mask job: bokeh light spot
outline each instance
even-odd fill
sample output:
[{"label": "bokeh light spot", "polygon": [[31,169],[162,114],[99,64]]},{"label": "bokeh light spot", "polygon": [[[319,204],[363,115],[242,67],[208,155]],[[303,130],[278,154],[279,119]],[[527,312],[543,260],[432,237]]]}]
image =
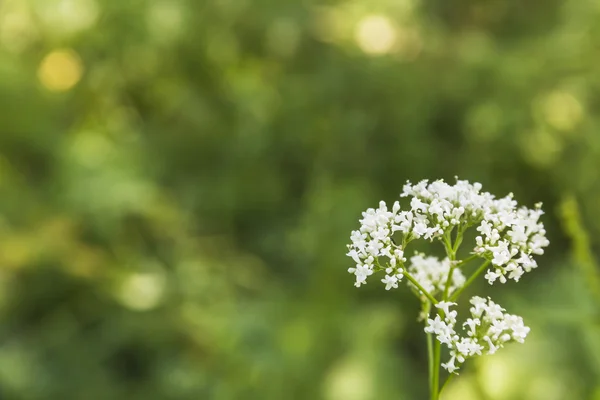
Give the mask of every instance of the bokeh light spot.
[{"label": "bokeh light spot", "polygon": [[355,359],[346,359],[333,368],[326,380],[325,397],[328,400],[365,400],[372,399],[374,379],[372,371],[363,360]]},{"label": "bokeh light spot", "polygon": [[77,84],[81,78],[83,71],[83,67],[80,57],[72,50],[68,49],[54,50],[46,56],[42,61],[38,69],[38,77],[42,84],[49,90],[58,92],[67,91]]},{"label": "bokeh light spot", "polygon": [[555,164],[562,153],[564,145],[560,137],[556,134],[544,129],[541,129],[521,135],[520,142],[521,149],[527,162],[537,167],[544,168],[548,168]]},{"label": "bokeh light spot", "polygon": [[443,400],[457,399],[466,400],[477,400],[480,398],[476,390],[477,384],[473,381],[473,377],[465,374],[461,374],[461,379],[456,379],[450,382],[447,388],[446,387],[442,393],[441,398]]},{"label": "bokeh light spot", "polygon": [[99,8],[95,0],[43,0],[36,5],[35,9],[41,20],[46,26],[51,34],[60,36],[71,35],[89,28],[95,24],[99,16]]},{"label": "bokeh light spot", "polygon": [[147,19],[148,28],[153,34],[156,40],[163,43],[167,43],[178,37],[182,30],[184,19],[183,11],[177,2],[169,1],[155,1],[148,10]]},{"label": "bokeh light spot", "polygon": [[511,360],[505,355],[500,354],[492,358],[483,358],[478,360],[480,364],[478,377],[481,387],[489,399],[497,400],[514,398],[515,392],[519,390],[518,380],[515,374],[514,367],[511,363]]},{"label": "bokeh light spot", "polygon": [[31,15],[25,7],[19,7],[4,13],[0,10],[0,42],[5,49],[15,53],[19,53],[23,51],[32,44],[39,35],[39,32]]},{"label": "bokeh light spot", "polygon": [[163,295],[165,285],[164,276],[157,273],[135,273],[126,278],[122,284],[119,296],[122,303],[127,307],[133,310],[141,311],[150,310],[158,305]]},{"label": "bokeh light spot", "polygon": [[392,51],[397,39],[397,31],[391,21],[387,17],[380,15],[370,15],[360,20],[356,27],[355,34],[355,39],[358,45],[365,53],[375,55],[385,54]]},{"label": "bokeh light spot", "polygon": [[545,119],[551,126],[560,131],[569,131],[573,130],[583,117],[583,107],[578,99],[570,93],[559,91],[555,91],[544,98],[543,101],[542,106]]}]

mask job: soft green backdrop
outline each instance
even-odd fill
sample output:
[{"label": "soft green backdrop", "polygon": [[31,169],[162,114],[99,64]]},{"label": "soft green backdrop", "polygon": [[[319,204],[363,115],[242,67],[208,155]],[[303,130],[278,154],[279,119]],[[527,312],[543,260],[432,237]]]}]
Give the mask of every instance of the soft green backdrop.
[{"label": "soft green backdrop", "polygon": [[418,305],[406,289],[388,292],[375,282],[356,290],[344,249],[363,209],[396,199],[405,180],[462,178],[483,183],[485,189],[502,196],[511,191],[526,206],[543,200],[550,247],[537,269],[518,284],[473,286],[470,293],[491,294],[513,313],[522,315],[533,330],[525,343],[470,363],[446,391],[447,400],[600,400],[600,280],[596,253],[600,246],[600,2],[592,0],[483,1],[479,0],[4,0],[0,2],[0,398],[12,400],[231,400],[374,400],[425,399],[427,388],[425,341],[416,318]]}]

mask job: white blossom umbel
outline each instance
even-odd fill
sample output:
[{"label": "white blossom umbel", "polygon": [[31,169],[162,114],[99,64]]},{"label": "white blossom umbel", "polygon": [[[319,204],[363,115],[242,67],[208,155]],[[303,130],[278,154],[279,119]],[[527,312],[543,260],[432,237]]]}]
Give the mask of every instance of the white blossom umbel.
[{"label": "white blossom umbel", "polygon": [[[477,355],[492,354],[509,342],[523,342],[529,331],[521,317],[505,313],[504,309],[490,299],[475,296],[470,299],[470,317],[462,324],[457,323],[457,311],[452,309],[465,289],[480,275],[484,275],[489,284],[511,280],[518,282],[523,274],[537,267],[534,256],[543,254],[549,243],[545,236],[546,232],[539,218],[544,214],[539,203],[532,209],[517,205],[512,193],[500,198],[482,190],[481,184],[458,180],[452,185],[441,180],[430,182],[425,180],[413,185],[408,181],[399,197],[406,198],[404,209],[398,200],[389,208],[382,200],[377,209],[371,208],[362,213],[359,229],[352,232],[347,255],[353,259],[355,266],[347,270],[355,276],[355,286],[360,287],[376,272],[385,271],[381,280],[387,290],[398,288],[404,280],[421,302],[420,320],[425,320],[425,332],[437,341],[427,348],[431,360],[439,360],[430,370],[432,398],[438,399],[441,344],[446,345],[450,358],[440,366],[454,374],[467,359]],[[415,252],[408,263],[405,257],[406,248],[413,241],[419,239],[441,243],[447,256],[443,259]],[[479,259],[479,267],[471,268],[468,264]],[[474,238],[470,244],[463,243],[465,238]],[[470,228],[473,235],[466,235]]]},{"label": "white blossom umbel", "polygon": [[441,180],[430,182],[425,180],[414,185],[408,182],[404,187],[401,196],[409,198],[410,207],[403,211],[397,200],[390,211],[382,200],[377,209],[371,208],[362,213],[359,230],[352,231],[348,254],[357,265],[349,270],[356,278],[355,286],[361,286],[374,271],[385,270],[387,275],[382,280],[387,289],[396,287],[404,273],[404,248],[411,241],[419,238],[446,241],[452,232],[461,234],[469,228],[474,226],[479,233],[470,253],[490,261],[491,267],[485,276],[490,284],[496,281],[504,283],[509,279],[518,281],[523,274],[538,266],[532,256],[542,254],[549,243],[545,236],[544,225],[538,220],[542,214],[541,204],[537,204],[534,209],[519,207],[512,194],[499,199],[487,192],[481,192],[481,184],[458,180],[453,186]]},{"label": "white blossom umbel", "polygon": [[[378,209],[370,209],[362,213],[363,217],[360,221],[362,225],[359,231],[353,231],[351,236],[352,244],[348,246],[349,250],[348,254],[355,262],[357,267],[347,270],[355,275],[356,279],[355,286],[360,287],[373,272],[375,267],[381,268],[382,262],[385,266],[387,276],[382,280],[386,285],[386,289],[397,288],[397,283],[402,277],[403,270],[402,265],[406,261],[402,247],[395,244],[391,237],[393,230],[393,223],[397,218],[400,207],[399,202],[394,203],[392,211],[387,210],[385,202],[381,201]],[[387,262],[380,261],[380,257],[387,257]]]},{"label": "white blossom umbel", "polygon": [[[451,268],[451,261],[447,258],[441,260],[432,256],[427,256],[422,253],[416,253],[410,260],[410,265],[407,270],[421,286],[431,294],[433,295],[444,292],[449,273]],[[463,286],[466,280],[460,269],[453,269],[448,294],[452,294],[456,289]]]},{"label": "white blossom umbel", "polygon": [[470,301],[471,306],[470,310],[471,316],[462,325],[463,329],[460,333],[455,330],[457,312],[450,309],[455,303],[441,301],[435,306],[442,311],[443,318],[439,314],[433,319],[428,319],[424,332],[434,334],[439,342],[446,345],[450,353],[450,360],[440,365],[451,373],[457,371],[465,360],[476,355],[493,354],[506,343],[514,341],[522,343],[531,329],[524,325],[522,318],[518,316],[504,313],[505,309],[501,307],[490,299],[473,296]]}]

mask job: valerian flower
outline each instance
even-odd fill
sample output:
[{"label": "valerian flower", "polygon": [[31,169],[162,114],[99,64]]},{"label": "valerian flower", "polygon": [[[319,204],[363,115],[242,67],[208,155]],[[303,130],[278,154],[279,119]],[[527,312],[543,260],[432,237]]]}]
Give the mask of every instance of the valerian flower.
[{"label": "valerian flower", "polygon": [[439,302],[436,307],[443,310],[446,317],[442,318],[438,315],[433,319],[428,319],[425,329],[425,333],[431,333],[436,335],[437,340],[446,345],[450,353],[450,359],[441,365],[451,373],[455,372],[466,359],[476,355],[493,354],[506,343],[514,341],[522,343],[529,332],[530,328],[524,325],[522,317],[505,313],[504,309],[490,299],[485,299],[475,296],[469,302],[474,306],[470,308],[471,316],[464,322],[462,335],[455,330],[456,320],[456,311],[450,311],[448,307],[456,304],[454,303]]},{"label": "valerian flower", "polygon": [[[544,214],[539,203],[532,209],[519,207],[512,194],[499,199],[487,192],[481,192],[481,184],[458,180],[454,186],[440,180],[429,183],[426,179],[415,185],[407,182],[400,197],[410,197],[410,209],[401,210],[399,201],[395,201],[390,211],[383,200],[377,209],[371,208],[362,213],[360,229],[352,232],[348,255],[355,261],[356,267],[348,270],[356,275],[356,286],[362,285],[375,269],[392,267],[396,275],[402,275],[404,262],[404,247],[414,239],[443,240],[446,233],[455,229],[463,231],[474,226],[478,234],[471,253],[490,262],[490,268],[485,277],[491,285],[497,281],[504,283],[510,279],[518,282],[524,273],[536,268],[537,264],[533,257],[544,253],[544,249],[549,243],[545,236],[546,232],[539,218]],[[398,240],[392,238],[397,234]]]},{"label": "valerian flower", "polygon": [[[393,203],[390,210],[382,200],[377,208],[370,208],[363,212],[359,228],[352,232],[347,254],[356,265],[348,270],[355,278],[355,286],[366,284],[369,277],[380,270],[386,272],[380,280],[387,290],[398,289],[403,280],[422,302],[421,318],[425,320],[425,332],[439,342],[436,346],[428,346],[431,359],[440,359],[440,346],[444,344],[450,356],[441,366],[451,373],[455,373],[468,358],[484,354],[492,354],[509,342],[523,342],[530,330],[519,316],[505,313],[504,309],[489,298],[475,296],[470,299],[470,316],[457,328],[457,312],[454,308],[462,291],[482,273],[489,284],[511,280],[518,282],[525,273],[537,268],[536,256],[541,255],[549,244],[543,224],[540,219],[543,214],[541,202],[530,208],[519,206],[512,193],[500,198],[482,190],[482,184],[458,180],[452,185],[440,180],[431,182],[424,180],[416,184],[406,183],[399,197],[407,198],[404,209],[398,200]],[[416,252],[407,263],[406,248],[411,242],[420,239],[442,243],[447,256],[443,259]],[[456,258],[465,234],[470,228],[476,235],[462,260]],[[466,279],[463,265],[480,258],[482,264]],[[432,392],[437,392],[438,365],[432,369]]]}]

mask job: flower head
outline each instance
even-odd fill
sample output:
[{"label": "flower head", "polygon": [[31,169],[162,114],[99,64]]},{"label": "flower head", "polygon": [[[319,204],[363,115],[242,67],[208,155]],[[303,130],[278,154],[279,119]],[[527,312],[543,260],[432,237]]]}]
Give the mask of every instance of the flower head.
[{"label": "flower head", "polygon": [[505,313],[504,309],[490,299],[485,299],[475,296],[469,302],[474,306],[470,308],[471,316],[463,325],[463,335],[458,334],[455,329],[456,321],[456,312],[449,309],[455,303],[442,302],[438,303],[437,307],[444,310],[446,316],[442,319],[439,314],[433,319],[428,320],[424,332],[435,334],[438,341],[446,345],[451,355],[450,361],[441,365],[451,373],[456,371],[465,360],[475,355],[492,354],[509,342],[513,341],[522,343],[529,332],[530,328],[525,326],[521,317]]},{"label": "flower head", "polygon": [[[493,354],[509,342],[523,343],[530,330],[519,316],[509,314],[498,304],[488,298],[473,296],[470,300],[470,316],[460,325],[457,321],[456,301],[464,289],[480,274],[488,268],[484,275],[489,284],[511,280],[518,282],[525,273],[538,267],[534,256],[542,254],[549,243],[545,236],[546,232],[539,218],[544,214],[539,203],[532,209],[517,205],[512,193],[500,198],[482,190],[482,184],[458,180],[452,185],[440,180],[431,182],[424,180],[414,184],[407,181],[400,196],[407,199],[405,209],[396,200],[390,209],[382,200],[378,207],[367,209],[360,220],[360,228],[352,232],[347,254],[356,265],[347,270],[355,276],[355,286],[366,284],[368,277],[379,271],[386,271],[381,280],[386,290],[397,289],[403,278],[422,303],[421,320],[426,320],[424,330],[449,350],[449,359],[440,365],[450,373],[456,373],[467,359],[481,354]],[[442,259],[415,252],[406,265],[405,250],[410,242],[420,239],[442,242],[447,256]],[[469,227],[475,231],[475,241],[468,251],[471,255],[463,260],[457,260],[458,250]],[[477,257],[484,260],[466,280],[462,267]],[[437,366],[431,371],[439,371]]]},{"label": "flower head", "polygon": [[[381,280],[386,290],[397,289],[403,278],[422,303],[421,320],[425,320],[425,332],[434,336],[437,341],[448,348],[450,358],[440,366],[455,374],[466,360],[477,355],[494,353],[510,342],[523,343],[530,330],[519,316],[509,314],[499,305],[489,298],[474,296],[470,299],[470,316],[460,325],[457,321],[456,301],[468,284],[485,271],[485,278],[489,284],[511,280],[518,282],[525,273],[537,268],[536,255],[541,255],[549,244],[544,227],[540,220],[543,213],[540,202],[532,209],[518,205],[512,194],[499,198],[482,190],[482,184],[458,180],[452,185],[440,180],[431,182],[424,180],[414,184],[407,181],[400,196],[407,199],[404,210],[398,200],[390,208],[382,200],[377,208],[371,208],[362,213],[359,229],[352,232],[347,254],[356,265],[347,270],[355,276],[355,286],[366,284],[368,277],[379,271],[386,271]],[[418,239],[442,242],[447,256],[442,259],[415,252],[408,264],[405,255],[406,246]],[[457,261],[458,250],[469,227],[476,234],[469,256]],[[467,280],[462,266],[477,258],[484,259]]]},{"label": "flower head", "polygon": [[[385,202],[381,201],[378,208],[371,208],[362,213],[359,229],[352,232],[348,255],[359,265],[366,265],[372,272],[389,267],[402,268],[405,261],[403,248],[414,239],[443,240],[455,230],[462,232],[470,227],[474,227],[478,233],[471,253],[491,261],[491,268],[485,276],[489,283],[499,282],[504,283],[509,279],[519,281],[523,274],[537,267],[534,255],[543,254],[545,247],[549,244],[543,224],[539,220],[543,213],[540,203],[532,209],[519,207],[512,194],[498,199],[490,193],[481,191],[482,184],[459,180],[453,185],[440,180],[431,182],[424,180],[416,184],[406,183],[400,196],[410,198],[409,205],[404,211],[397,200],[390,211]],[[439,270],[450,261],[442,260],[436,268],[431,268],[435,259],[423,256],[411,259],[412,264],[420,266],[412,269],[412,273],[420,275],[422,282],[432,290],[438,285],[437,274],[431,271]],[[454,276],[451,289],[455,290],[460,283],[462,275],[460,271]],[[359,284],[365,283],[365,273],[356,274],[355,268],[353,272]],[[371,258],[374,263],[366,263]]]}]

